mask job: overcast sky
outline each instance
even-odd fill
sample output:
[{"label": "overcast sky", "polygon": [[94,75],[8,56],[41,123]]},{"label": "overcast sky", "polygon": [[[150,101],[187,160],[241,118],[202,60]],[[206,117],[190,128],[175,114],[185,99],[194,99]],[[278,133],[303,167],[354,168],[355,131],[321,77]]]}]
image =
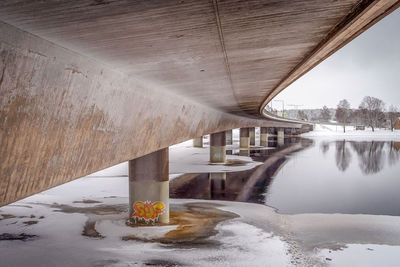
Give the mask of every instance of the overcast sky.
[{"label": "overcast sky", "polygon": [[[386,109],[392,104],[400,108],[400,8],[386,17],[299,79],[278,95],[275,99],[284,100],[285,105],[285,109],[291,109],[290,104],[302,104],[301,108],[321,108],[324,104],[331,108],[336,107],[339,101],[345,98],[350,102],[352,108],[358,107],[363,97],[368,95],[382,99],[386,104]],[[283,105],[276,101],[272,103],[274,108],[279,108]]]}]

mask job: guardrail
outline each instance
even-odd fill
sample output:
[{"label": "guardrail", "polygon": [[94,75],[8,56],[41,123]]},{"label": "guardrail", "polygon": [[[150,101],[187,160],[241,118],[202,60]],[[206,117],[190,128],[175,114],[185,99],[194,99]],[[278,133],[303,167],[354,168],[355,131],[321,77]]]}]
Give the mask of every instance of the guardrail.
[{"label": "guardrail", "polygon": [[316,123],[301,120],[285,118],[277,115],[270,112],[265,109],[264,108],[262,115],[266,118],[278,121],[285,122],[294,123],[310,125],[314,126],[315,124]]}]

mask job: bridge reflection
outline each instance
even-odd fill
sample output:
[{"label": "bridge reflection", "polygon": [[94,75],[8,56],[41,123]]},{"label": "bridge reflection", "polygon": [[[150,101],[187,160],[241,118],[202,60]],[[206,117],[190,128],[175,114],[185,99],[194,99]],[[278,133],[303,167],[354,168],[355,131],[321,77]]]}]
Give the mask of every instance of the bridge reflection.
[{"label": "bridge reflection", "polygon": [[262,203],[264,202],[264,198],[263,194],[270,183],[274,175],[287,160],[291,153],[305,149],[313,144],[313,140],[296,137],[286,138],[278,144],[277,136],[268,138],[269,146],[274,148],[270,149],[259,148],[245,149],[228,150],[226,154],[245,156],[249,156],[255,161],[264,163],[253,169],[236,172],[202,173],[185,174],[175,179],[170,182],[170,198],[208,199]]},{"label": "bridge reflection", "polygon": [[[268,141],[270,149],[264,149],[260,148],[228,150],[226,154],[245,156],[249,156],[255,161],[264,163],[253,169],[236,172],[204,173],[192,173],[183,175],[170,182],[170,197],[175,198],[207,199],[250,202],[257,203],[265,203],[266,198],[265,193],[276,173],[280,170],[290,157],[291,153],[298,152],[314,145],[314,140],[297,137],[285,138],[284,143],[279,145],[276,137],[270,137]],[[335,161],[337,169],[341,172],[346,172],[352,164],[357,164],[363,175],[370,175],[378,173],[383,170],[386,163],[390,166],[396,165],[400,160],[400,142],[386,141],[352,141],[341,140],[335,141],[321,142],[319,146],[323,156],[333,149],[334,156],[331,158]]]}]

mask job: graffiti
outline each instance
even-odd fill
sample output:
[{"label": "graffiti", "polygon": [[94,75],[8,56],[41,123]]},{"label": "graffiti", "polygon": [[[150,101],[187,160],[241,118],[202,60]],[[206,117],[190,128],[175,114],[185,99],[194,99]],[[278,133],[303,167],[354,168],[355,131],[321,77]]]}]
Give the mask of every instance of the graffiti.
[{"label": "graffiti", "polygon": [[146,221],[154,221],[158,219],[160,215],[164,213],[164,209],[165,207],[164,203],[160,202],[155,202],[153,203],[149,201],[141,202],[143,201],[138,201],[136,202],[135,202],[133,207],[135,211],[133,215],[132,214],[132,218],[137,219],[143,219]]}]

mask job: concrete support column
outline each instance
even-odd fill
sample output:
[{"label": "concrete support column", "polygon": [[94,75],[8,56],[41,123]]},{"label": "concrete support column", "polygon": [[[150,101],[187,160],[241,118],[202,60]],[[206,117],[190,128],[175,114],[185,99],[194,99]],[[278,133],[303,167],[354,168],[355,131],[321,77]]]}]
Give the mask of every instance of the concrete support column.
[{"label": "concrete support column", "polygon": [[156,222],[163,223],[169,223],[169,152],[168,147],[160,150],[130,161],[129,162],[129,217],[131,223],[152,223]]},{"label": "concrete support column", "polygon": [[268,128],[266,127],[261,127],[260,130],[260,146],[268,147]]},{"label": "concrete support column", "polygon": [[255,146],[255,127],[251,127],[250,129],[249,127],[250,142],[250,146]]},{"label": "concrete support column", "polygon": [[240,148],[247,148],[247,150],[250,146],[250,132],[249,128],[240,128]]},{"label": "concrete support column", "polygon": [[210,182],[210,198],[213,199],[219,199],[224,197],[225,195],[225,189],[226,177],[226,173],[211,173],[209,174]]},{"label": "concrete support column", "polygon": [[202,148],[203,146],[203,136],[199,137],[197,137],[193,139],[193,146],[196,147]]},{"label": "concrete support column", "polygon": [[233,135],[232,130],[227,130],[226,132],[225,130],[226,138],[226,145],[232,145],[233,143]]},{"label": "concrete support column", "polygon": [[278,128],[277,133],[277,140],[278,146],[281,145],[285,144],[284,143],[284,128]]},{"label": "concrete support column", "polygon": [[210,134],[210,162],[213,163],[225,163],[226,161],[226,136],[225,132],[220,132],[218,133]]}]

